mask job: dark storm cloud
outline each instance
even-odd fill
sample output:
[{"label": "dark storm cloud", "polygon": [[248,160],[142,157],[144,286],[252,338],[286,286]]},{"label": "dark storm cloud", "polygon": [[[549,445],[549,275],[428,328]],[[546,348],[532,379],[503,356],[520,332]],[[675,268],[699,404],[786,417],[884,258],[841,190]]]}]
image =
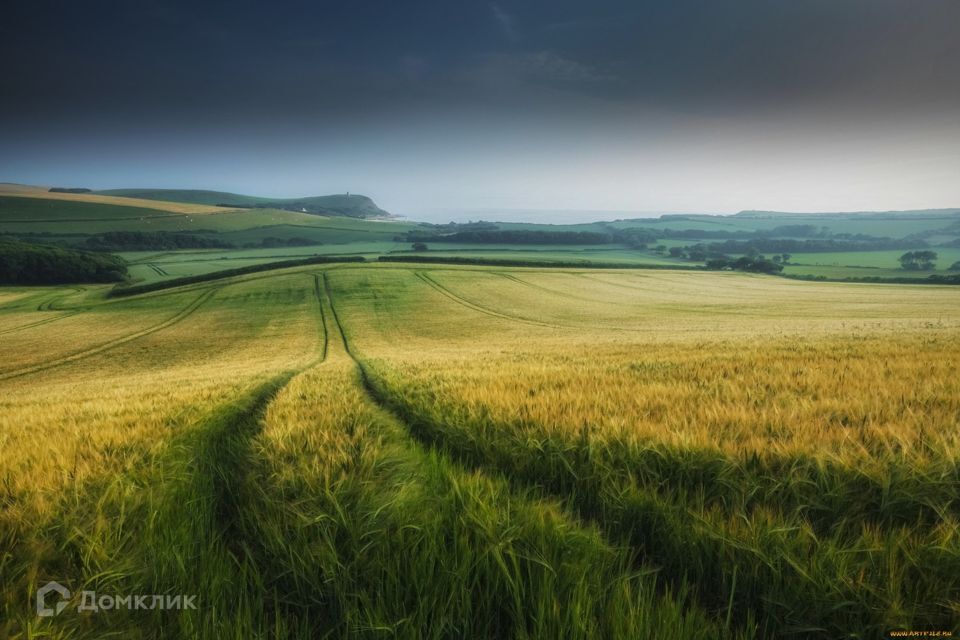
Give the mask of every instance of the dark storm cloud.
[{"label": "dark storm cloud", "polygon": [[149,112],[223,110],[226,100],[236,109],[280,114],[296,105],[285,101],[308,101],[324,109],[349,111],[365,105],[373,108],[412,89],[429,94],[433,87],[409,86],[410,60],[421,59],[433,73],[445,72],[498,38],[500,29],[488,4],[463,9],[452,3],[419,4],[375,3],[155,2],[19,3],[4,24],[1,48],[13,71],[3,106],[5,112],[76,112],[85,108],[104,109],[114,112],[146,108]]},{"label": "dark storm cloud", "polygon": [[953,0],[892,1],[888,0],[747,0],[739,2],[676,0],[657,2],[365,2],[343,3],[289,2],[152,2],[18,3],[7,9],[0,46],[7,69],[3,114],[147,111],[151,114],[222,111],[227,100],[232,110],[270,116],[304,109],[338,112],[379,111],[410,103],[439,109],[493,94],[509,106],[546,87],[573,94],[666,107],[774,106],[792,101],[846,100],[929,105],[950,104],[960,98],[960,2]]},{"label": "dark storm cloud", "polygon": [[6,4],[0,25],[0,56],[5,64],[0,103],[0,180],[87,182],[94,186],[197,186],[259,191],[276,195],[364,189],[407,208],[484,199],[508,206],[710,209],[957,206],[960,163],[960,0],[609,0],[430,1],[365,0],[339,3],[307,1],[92,0],[78,4],[35,0]]}]

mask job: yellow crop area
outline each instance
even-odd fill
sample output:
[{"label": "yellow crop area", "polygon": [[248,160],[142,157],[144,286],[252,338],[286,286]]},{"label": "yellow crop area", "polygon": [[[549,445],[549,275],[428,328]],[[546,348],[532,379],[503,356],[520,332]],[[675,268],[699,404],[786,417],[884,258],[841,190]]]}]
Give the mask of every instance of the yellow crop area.
[{"label": "yellow crop area", "polygon": [[[103,287],[4,290],[0,299],[0,637],[118,637],[877,638],[898,630],[959,631],[960,611],[960,292],[942,286],[817,283],[731,273],[463,267],[409,264],[316,266],[217,280],[125,298],[110,298]],[[63,613],[39,618],[34,607],[36,589],[52,579],[72,590]],[[128,607],[127,595],[195,596],[194,607]]]},{"label": "yellow crop area", "polygon": [[0,196],[7,196],[47,200],[79,202],[143,208],[167,212],[185,214],[200,214],[221,213],[228,210],[223,207],[177,202],[173,202],[87,193],[50,192],[47,188],[26,185],[6,183],[0,183]]}]

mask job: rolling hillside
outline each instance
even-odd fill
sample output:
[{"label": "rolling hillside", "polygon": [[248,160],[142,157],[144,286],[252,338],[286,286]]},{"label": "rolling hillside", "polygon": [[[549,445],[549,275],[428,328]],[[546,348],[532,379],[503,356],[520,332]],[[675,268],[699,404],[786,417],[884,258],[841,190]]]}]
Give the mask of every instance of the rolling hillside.
[{"label": "rolling hillside", "polygon": [[[953,210],[826,214],[801,214],[745,212],[735,215],[677,215],[572,225],[521,223],[428,224],[393,218],[365,196],[347,195],[277,200],[210,190],[115,190],[92,193],[49,192],[50,187],[0,183],[0,234],[10,240],[58,245],[73,249],[116,252],[128,261],[133,280],[152,280],[198,275],[270,262],[324,256],[362,255],[372,260],[397,254],[431,258],[579,264],[630,265],[653,267],[704,268],[708,259],[732,261],[750,252],[778,259],[782,275],[801,278],[878,280],[953,276],[960,271],[960,214]],[[928,269],[903,269],[900,256],[911,250],[929,250],[938,255]]]},{"label": "rolling hillside", "polygon": [[298,211],[315,214],[334,215],[362,218],[387,218],[390,214],[376,205],[370,197],[356,194],[342,194],[293,198],[274,199],[226,192],[206,190],[154,189],[114,189],[94,192],[103,195],[208,205],[248,208],[265,208]]},{"label": "rolling hillside", "polygon": [[[956,629],[960,555],[958,457],[960,296],[943,287],[802,282],[738,273],[340,263],[232,275],[124,297],[107,297],[108,285],[0,288],[0,399],[0,497],[0,637],[92,638],[524,638],[703,640],[885,638],[890,629]],[[73,592],[62,614],[38,618],[32,593],[50,575]],[[196,599],[196,607],[152,608],[115,604],[157,590]],[[85,590],[108,595],[81,611]]]},{"label": "rolling hillside", "polygon": [[104,195],[91,192],[61,192],[50,191],[50,186],[42,186],[0,182],[0,196],[7,197],[14,197],[22,199],[29,198],[47,201],[47,205],[58,203],[70,203],[78,202],[119,207],[136,207],[155,210],[163,212],[196,215],[211,213],[219,213],[223,211],[221,207],[183,202],[175,202],[151,199],[144,199]]}]

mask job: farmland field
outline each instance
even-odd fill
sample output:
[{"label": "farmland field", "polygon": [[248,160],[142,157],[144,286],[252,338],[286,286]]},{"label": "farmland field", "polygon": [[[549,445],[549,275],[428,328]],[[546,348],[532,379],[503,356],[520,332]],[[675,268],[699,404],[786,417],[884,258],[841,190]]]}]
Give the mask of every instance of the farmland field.
[{"label": "farmland field", "polygon": [[[204,191],[152,190],[120,191],[138,198],[96,193],[50,193],[42,188],[0,183],[0,239],[119,254],[127,263],[127,275],[133,283],[148,283],[312,256],[415,257],[444,258],[548,264],[555,263],[607,266],[705,268],[705,260],[719,256],[734,257],[752,253],[775,257],[784,276],[838,280],[957,278],[960,266],[960,210],[847,214],[744,213],[724,216],[710,215],[670,216],[578,224],[470,223],[463,225],[432,225],[397,219],[370,219],[292,209],[214,207],[210,202],[248,197]],[[931,250],[937,255],[933,263],[908,269],[901,266],[900,257],[909,250]],[[104,239],[104,235],[126,235],[126,244]],[[168,202],[149,198],[184,197],[184,202]],[[477,227],[492,237],[470,237]],[[425,240],[417,250],[412,247],[417,236]],[[283,200],[264,205],[283,206]],[[570,241],[578,233],[587,237]],[[179,239],[184,245],[168,244]]]},{"label": "farmland field", "polygon": [[[305,267],[247,275],[116,299],[102,286],[3,289],[0,298],[0,637],[131,637],[876,638],[901,629],[960,630],[960,481],[956,465],[960,451],[960,294],[952,287],[817,283],[733,273],[383,265]],[[196,595],[197,609],[67,611],[54,618],[36,618],[32,594],[49,579],[69,585],[76,605],[82,593]]]}]

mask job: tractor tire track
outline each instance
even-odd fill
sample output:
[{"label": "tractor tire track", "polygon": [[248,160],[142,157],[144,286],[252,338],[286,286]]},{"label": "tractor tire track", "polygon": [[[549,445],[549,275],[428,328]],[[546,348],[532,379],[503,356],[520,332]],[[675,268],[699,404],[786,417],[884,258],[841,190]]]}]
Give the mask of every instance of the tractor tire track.
[{"label": "tractor tire track", "polygon": [[[411,439],[424,451],[434,452],[455,467],[505,482],[515,495],[524,495],[536,499],[558,501],[572,522],[595,525],[605,540],[616,546],[621,545],[635,552],[634,560],[638,570],[659,570],[665,558],[659,549],[651,552],[631,538],[629,528],[605,520],[598,510],[579,506],[576,497],[577,491],[555,485],[550,478],[540,479],[523,475],[514,475],[509,468],[503,467],[472,449],[470,445],[446,434],[441,426],[422,419],[380,388],[365,364],[350,349],[338,320],[337,325],[349,355],[355,362],[364,391],[372,403],[404,428]],[[719,616],[710,599],[694,594],[694,601],[715,616]],[[682,584],[667,583],[667,587],[682,588]]]},{"label": "tractor tire track", "polygon": [[56,310],[53,305],[75,293],[84,291],[84,288],[72,287],[70,289],[70,293],[60,294],[55,294],[43,300],[36,308],[37,311],[45,311]]},{"label": "tractor tire track", "polygon": [[[365,363],[356,352],[347,335],[333,298],[328,277],[324,272],[324,289],[336,332],[343,349],[352,361],[364,393],[372,407],[401,429],[405,437],[405,444],[420,454],[437,456],[452,472],[465,475],[476,474],[505,487],[512,503],[532,507],[542,501],[554,502],[561,507],[564,519],[571,525],[582,529],[595,526],[604,542],[618,549],[626,537],[614,527],[607,526],[596,517],[577,506],[569,494],[524,477],[515,477],[507,470],[489,462],[474,452],[455,445],[438,432],[424,424],[414,415],[380,389]],[[631,556],[632,571],[656,572],[656,556],[637,553]],[[705,605],[704,612],[710,613]],[[634,554],[634,548],[627,553]]]},{"label": "tractor tire track", "polygon": [[[143,530],[134,527],[122,536],[123,552],[142,561],[136,570],[131,570],[127,554],[111,566],[111,575],[123,575],[146,592],[160,576],[164,588],[177,587],[188,593],[196,593],[224,607],[200,619],[207,633],[199,635],[193,619],[185,617],[165,621],[167,635],[190,637],[218,637],[210,632],[229,627],[218,623],[226,617],[239,617],[241,599],[257,589],[248,583],[260,568],[257,541],[250,533],[255,530],[247,500],[250,495],[250,464],[254,459],[253,443],[272,401],[295,375],[325,360],[327,341],[319,276],[313,276],[312,282],[317,308],[313,330],[323,331],[323,341],[315,340],[307,353],[311,361],[299,366],[305,352],[296,352],[279,366],[289,366],[286,370],[271,367],[245,377],[243,388],[219,401],[189,426],[174,431],[153,465],[149,503],[150,517],[143,519]],[[75,360],[171,326],[188,317],[223,288],[214,287],[202,292],[176,315],[152,327],[60,360]],[[217,589],[205,590],[210,568],[225,569]],[[121,510],[126,504],[127,494],[114,496]],[[304,273],[301,282],[306,287],[312,274]],[[94,485],[83,490],[99,492],[103,489]],[[48,368],[59,363],[50,362],[40,366]],[[94,502],[101,509],[104,502]],[[203,602],[201,612],[209,605]]]},{"label": "tractor tire track", "polygon": [[115,339],[91,348],[79,351],[69,355],[42,363],[0,374],[0,381],[10,379],[43,371],[92,356],[129,342],[162,330],[174,325],[187,318],[219,291],[221,287],[215,287],[205,291],[179,312],[166,320],[150,327]]},{"label": "tractor tire track", "polygon": [[478,471],[492,478],[506,478],[510,485],[523,490],[532,489],[535,495],[546,495],[539,488],[530,486],[506,476],[501,470],[479,462],[465,455],[461,456],[455,449],[448,447],[438,438],[431,437],[419,424],[415,416],[408,415],[402,406],[392,401],[387,394],[383,393],[374,381],[374,376],[369,373],[368,367],[356,352],[346,333],[344,326],[336,307],[327,275],[325,272],[323,278],[327,304],[336,330],[336,334],[329,330],[325,333],[334,335],[334,339],[338,338],[344,351],[353,363],[358,374],[361,385],[370,403],[385,415],[402,427],[411,441],[425,451],[433,451],[442,455],[447,462],[463,470]]},{"label": "tractor tire track", "polygon": [[[446,463],[464,472],[477,471],[493,479],[502,479],[515,489],[524,491],[530,488],[514,481],[497,469],[484,465],[474,463],[466,457],[462,457],[438,440],[431,438],[420,430],[416,422],[408,420],[403,408],[390,400],[388,396],[380,391],[366,365],[356,352],[346,333],[343,322],[335,305],[327,273],[323,273],[324,290],[335,332],[328,329],[326,333],[334,337],[352,362],[359,378],[360,385],[370,404],[402,429],[409,440],[409,445],[417,447],[424,452],[434,452],[442,456]],[[536,490],[531,495],[540,496],[544,493]]]},{"label": "tractor tire track", "polygon": [[[579,272],[572,275],[594,282],[602,284],[621,288],[646,294],[654,294],[663,292],[665,284],[676,288],[676,282],[671,281],[661,275],[652,275],[644,274],[643,277],[654,282],[658,286],[651,286],[645,287],[609,281],[601,278],[599,274],[593,273]],[[712,298],[722,299],[726,299],[734,301],[743,301],[742,293],[725,294],[719,292],[715,287],[710,294]]]},{"label": "tractor tire track", "polygon": [[624,284],[605,281],[598,278],[593,274],[581,272],[571,274],[578,277],[601,284],[605,284],[625,289],[646,293],[650,293],[653,289],[646,289],[641,287]]},{"label": "tractor tire track", "polygon": [[[593,304],[603,304],[626,309],[636,309],[643,304],[639,301],[634,303],[622,303],[579,296],[538,285],[528,282],[506,273],[498,273],[498,275],[522,285],[548,293],[554,296],[560,296]],[[587,322],[583,325],[563,325],[570,328],[583,329],[593,329],[598,328],[608,331],[624,333],[648,333],[650,329],[624,326],[617,324],[605,324],[593,322]],[[563,272],[573,276],[589,278],[586,274],[567,272]],[[595,282],[604,282],[599,280]]]},{"label": "tractor tire track", "polygon": [[[356,353],[351,345],[333,301],[328,278],[324,273],[324,287],[335,325],[344,349],[355,365],[364,391],[372,404],[402,427],[412,441],[422,450],[436,453],[452,466],[465,472],[476,472],[489,478],[504,482],[519,499],[550,499],[559,501],[570,519],[578,524],[589,522],[597,526],[606,540],[622,544],[631,542],[628,532],[598,516],[598,512],[578,505],[569,488],[556,486],[530,477],[517,477],[504,468],[481,455],[467,445],[450,438],[441,426],[429,424],[391,397],[389,393],[381,390],[361,358]],[[637,554],[635,560],[641,565],[657,567],[662,559],[658,553],[643,552]],[[698,601],[706,610],[711,611],[709,597]],[[631,545],[636,550],[640,548],[635,545]]]},{"label": "tractor tire track", "polygon": [[[560,296],[596,304],[604,304],[616,307],[635,309],[643,304],[643,300],[638,300],[631,303],[625,303],[586,297],[576,295],[528,282],[506,273],[497,273],[503,277],[529,287],[540,290],[555,296]],[[645,291],[636,287],[608,282],[597,278],[590,274],[579,272],[562,272],[575,277],[580,277],[594,282],[616,286],[636,291]],[[633,329],[628,327],[610,326],[600,325],[605,329],[620,331],[645,331],[641,329]]]},{"label": "tractor tire track", "polygon": [[270,405],[291,379],[315,363],[311,363],[298,369],[283,372],[271,378],[229,405],[226,413],[216,414],[198,429],[195,441],[189,445],[190,455],[195,456],[189,473],[198,479],[212,478],[212,495],[209,507],[212,511],[213,531],[206,532],[211,538],[211,546],[232,557],[234,566],[253,567],[255,574],[259,570],[258,544],[252,532],[256,530],[246,507],[250,502],[248,480],[248,471],[254,463],[253,442],[260,430]]},{"label": "tractor tire track", "polygon": [[[323,335],[322,354],[318,362],[321,363],[327,359],[329,348],[329,332],[326,314],[324,307],[324,295],[321,290],[321,274],[314,274],[314,291],[317,301],[320,314],[320,318]],[[324,283],[326,283],[326,276],[324,272],[323,277]]]},{"label": "tractor tire track", "polygon": [[20,331],[47,324],[77,315],[81,311],[72,311],[51,318],[47,318],[10,328],[0,331],[0,335],[3,335]]},{"label": "tractor tire track", "polygon": [[417,277],[443,295],[453,301],[474,311],[493,317],[509,321],[543,327],[558,328],[577,328],[570,326],[543,322],[512,315],[490,309],[464,299],[438,283],[423,272],[414,272]]},{"label": "tractor tire track", "polygon": [[614,306],[627,307],[635,305],[625,304],[581,296],[535,284],[521,279],[508,273],[497,272],[497,275],[517,283],[524,286],[539,290],[554,296],[558,296],[591,303],[609,304]]},{"label": "tractor tire track", "polygon": [[[554,328],[580,330],[599,328],[612,331],[631,333],[636,332],[646,333],[647,329],[627,327],[616,325],[600,325],[588,322],[582,325],[551,323],[542,322],[506,314],[489,309],[463,299],[430,278],[425,273],[417,272],[417,276],[451,299],[458,303],[485,314],[504,319],[538,326]],[[497,275],[534,289],[541,290],[555,296],[563,296],[596,304],[601,301],[568,294],[530,283],[504,273],[492,272]],[[605,302],[618,307],[625,307],[632,306],[615,303]]]},{"label": "tractor tire track", "polygon": [[314,292],[319,313],[319,327],[324,337],[316,357],[302,366],[279,373],[228,405],[225,410],[211,416],[195,431],[193,442],[188,444],[186,456],[194,458],[190,471],[193,478],[212,478],[211,498],[208,504],[214,524],[213,530],[206,532],[212,547],[232,558],[230,565],[239,569],[237,584],[243,584],[249,574],[264,575],[271,559],[264,551],[258,535],[257,514],[249,509],[256,501],[252,495],[250,470],[256,467],[254,442],[263,428],[265,417],[271,404],[294,377],[323,363],[328,357],[329,335],[319,274],[314,276]]}]

